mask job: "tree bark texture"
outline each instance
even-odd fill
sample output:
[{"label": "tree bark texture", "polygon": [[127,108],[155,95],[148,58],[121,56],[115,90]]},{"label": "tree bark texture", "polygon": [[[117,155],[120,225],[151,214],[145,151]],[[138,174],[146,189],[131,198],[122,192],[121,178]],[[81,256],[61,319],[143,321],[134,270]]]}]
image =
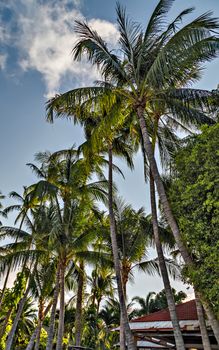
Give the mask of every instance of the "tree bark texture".
[{"label": "tree bark texture", "polygon": [[46,346],[46,350],[52,350],[53,346],[53,342],[55,323],[55,318],[56,310],[58,299],[59,294],[60,272],[60,265],[59,263],[57,267],[56,278],[56,283],[53,298],[52,310],[51,311],[49,328],[48,333],[47,343]]},{"label": "tree bark texture", "polygon": [[152,221],[153,231],[156,247],[159,263],[159,265],[162,277],[166,295],[168,307],[170,313],[170,317],[172,322],[175,342],[177,350],[185,350],[185,346],[178,319],[176,311],[176,307],[170,283],[167,269],[165,259],[163,253],[162,245],[160,239],[158,222],[157,215],[156,201],[154,181],[150,171],[150,191],[151,205]]},{"label": "tree bark texture", "polygon": [[211,347],[208,335],[208,332],[206,326],[203,309],[200,299],[195,295],[196,306],[199,323],[199,324],[202,340],[204,350],[211,350]]},{"label": "tree bark texture", "polygon": [[81,345],[82,329],[82,308],[83,302],[84,282],[84,266],[83,262],[81,262],[79,267],[80,267],[79,277],[78,281],[77,298],[76,305],[75,324],[75,344],[76,346],[80,346]]},{"label": "tree bark texture", "polygon": [[64,327],[65,306],[65,262],[64,260],[61,264],[60,271],[60,304],[59,317],[58,332],[57,339],[56,350],[62,350],[63,346]]},{"label": "tree bark texture", "polygon": [[124,292],[123,287],[121,271],[121,267],[119,259],[118,247],[116,235],[116,227],[114,214],[113,207],[113,175],[112,168],[113,164],[112,159],[112,147],[109,147],[109,173],[108,177],[109,185],[109,191],[108,195],[109,207],[110,229],[111,240],[113,256],[115,270],[117,283],[118,293],[120,305],[120,311],[122,314],[124,325],[126,341],[128,350],[136,350],[136,346],[133,335],[130,328],[127,312]]},{"label": "tree bark texture", "polygon": [[[30,340],[25,350],[32,350],[34,346],[34,343],[38,333],[40,325],[38,321],[38,324],[31,336]],[[42,324],[44,319],[45,318],[49,311],[52,305],[52,303],[49,303],[46,308],[43,314],[42,320]]]},{"label": "tree bark texture", "polygon": [[[162,207],[164,211],[165,216],[170,227],[178,247],[184,261],[188,265],[192,266],[193,262],[191,257],[183,241],[177,224],[172,212],[171,207],[166,194],[162,180],[160,176],[154,155],[153,149],[147,129],[146,123],[144,117],[144,108],[143,104],[137,107],[137,114],[139,121],[140,126],[143,139],[144,149],[146,153],[147,158],[149,162],[152,174],[159,196]],[[200,297],[213,331],[219,345],[219,323],[213,312],[211,307],[208,302],[204,300],[200,292]],[[198,290],[198,286],[194,287]]]}]

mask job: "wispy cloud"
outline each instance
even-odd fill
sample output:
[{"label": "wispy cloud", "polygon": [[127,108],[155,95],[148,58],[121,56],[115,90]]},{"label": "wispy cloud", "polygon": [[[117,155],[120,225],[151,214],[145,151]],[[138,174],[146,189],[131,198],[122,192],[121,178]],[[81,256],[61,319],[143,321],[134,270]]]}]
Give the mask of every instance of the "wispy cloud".
[{"label": "wispy cloud", "polygon": [[7,54],[0,54],[0,69],[4,70],[6,66]]},{"label": "wispy cloud", "polygon": [[[47,96],[52,95],[58,91],[65,80],[71,79],[74,85],[82,85],[90,83],[98,77],[97,71],[86,62],[73,62],[71,54],[71,51],[77,39],[76,35],[73,31],[73,28],[75,19],[83,19],[83,15],[79,10],[80,0],[75,0],[70,2],[66,0],[51,0],[47,2],[32,0],[9,0],[7,5],[13,13],[13,21],[9,21],[7,25],[7,35],[0,35],[0,40],[5,41],[7,36],[7,43],[15,44],[19,54],[18,63],[23,71],[32,70],[38,71],[42,76],[45,83]],[[114,24],[97,18],[93,18],[88,22],[92,27],[100,33],[103,38],[111,44],[115,44],[118,38],[118,33]],[[3,64],[5,68],[5,62],[2,58]]]}]

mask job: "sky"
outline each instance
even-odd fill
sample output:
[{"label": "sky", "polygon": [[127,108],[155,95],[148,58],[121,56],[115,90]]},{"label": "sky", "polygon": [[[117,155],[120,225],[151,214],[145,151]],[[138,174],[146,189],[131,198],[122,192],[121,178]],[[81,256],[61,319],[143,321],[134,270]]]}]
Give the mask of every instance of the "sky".
[{"label": "sky", "polygon": [[[115,1],[111,0],[0,0],[0,167],[0,191],[7,196],[10,191],[22,192],[23,186],[31,183],[36,180],[26,163],[34,162],[34,154],[44,150],[54,151],[70,147],[74,144],[79,145],[83,139],[83,131],[68,120],[56,120],[54,124],[47,123],[45,119],[45,101],[56,93],[64,92],[76,87],[91,85],[98,77],[98,72],[85,61],[81,62],[73,62],[71,51],[77,39],[73,28],[75,19],[87,20],[90,26],[96,30],[112,48],[116,45],[118,38],[118,31],[116,26]],[[134,173],[127,169],[124,164],[118,163],[125,174],[125,181],[117,176],[116,181],[120,192],[124,199],[136,208],[143,206],[149,214],[149,192],[144,183],[141,154],[137,154],[135,161],[135,168]],[[219,17],[219,0],[175,0],[169,15],[170,20],[182,10],[188,7],[195,7],[193,14],[188,16],[188,21],[209,10],[213,11],[215,17]],[[126,7],[127,11],[133,19],[145,25],[152,11],[157,4],[157,0],[121,0],[120,3]],[[129,286],[128,292],[130,296],[143,295],[150,291],[159,291],[162,287],[161,279],[136,274],[135,285]],[[219,81],[219,58],[204,66],[202,79],[195,86],[208,90],[215,89]],[[15,203],[8,197],[2,204],[7,205]],[[13,217],[9,217],[8,221],[3,221],[4,224],[13,225]],[[175,287],[185,289],[183,285],[176,282]]]}]

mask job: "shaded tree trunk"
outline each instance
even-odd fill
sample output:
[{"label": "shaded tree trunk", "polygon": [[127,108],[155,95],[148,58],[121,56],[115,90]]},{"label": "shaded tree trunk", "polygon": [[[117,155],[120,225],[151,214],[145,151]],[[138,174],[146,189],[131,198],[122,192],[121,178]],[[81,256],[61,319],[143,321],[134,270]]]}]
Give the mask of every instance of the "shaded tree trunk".
[{"label": "shaded tree trunk", "polygon": [[[146,123],[144,117],[144,110],[145,104],[143,101],[137,108],[137,114],[139,121],[140,126],[143,139],[144,148],[149,162],[153,178],[156,185],[162,207],[164,211],[164,214],[170,227],[178,247],[183,259],[188,266],[190,265],[194,268],[192,259],[189,253],[187,248],[184,244],[177,224],[172,212],[172,210],[166,194],[162,180],[160,176],[154,155],[153,149],[147,129]],[[213,331],[219,345],[219,323],[214,314],[209,304],[201,296],[200,298],[202,302]],[[197,290],[198,290],[198,286],[195,286]]]},{"label": "shaded tree trunk", "polygon": [[216,318],[213,311],[212,310],[208,303],[201,297],[200,292],[198,295],[201,300],[203,306],[206,313],[211,326],[213,331],[218,344],[219,344],[219,322]]},{"label": "shaded tree trunk", "polygon": [[170,283],[168,273],[166,266],[165,259],[163,253],[162,245],[160,239],[158,222],[157,215],[156,200],[154,182],[151,172],[150,173],[150,189],[151,207],[152,219],[153,231],[156,247],[159,263],[161,273],[165,290],[167,301],[169,311],[173,327],[174,337],[176,345],[177,350],[185,350],[184,340],[183,339],[179,323],[176,312],[175,300],[174,299]]},{"label": "shaded tree trunk", "polygon": [[160,176],[154,155],[153,147],[149,137],[144,116],[144,107],[140,105],[137,109],[137,113],[140,125],[142,135],[143,139],[144,149],[146,153],[149,162],[152,175],[157,188],[161,204],[164,211],[165,216],[173,234],[181,254],[184,260],[188,264],[192,264],[192,260],[189,254],[187,249],[182,240],[178,226],[174,217],[167,197],[162,180]]},{"label": "shaded tree trunk", "polygon": [[63,261],[60,268],[60,304],[59,317],[58,332],[57,339],[56,350],[62,350],[63,346],[64,325],[65,307],[65,261]]},{"label": "shaded tree trunk", "polygon": [[[39,329],[39,327],[41,331],[42,323],[41,326],[38,321],[38,324],[31,336],[30,340],[25,350],[32,350],[34,345],[35,340],[37,337]],[[45,317],[48,313],[52,305],[52,303],[49,303],[46,308],[43,314],[42,321],[43,324],[43,321]]]},{"label": "shaded tree trunk", "polygon": [[59,263],[57,268],[56,279],[56,283],[53,298],[52,310],[51,311],[49,328],[48,333],[47,343],[46,346],[46,350],[52,350],[53,346],[53,340],[55,324],[55,318],[56,310],[58,299],[59,292],[60,274],[60,263]]},{"label": "shaded tree trunk", "polygon": [[125,350],[126,348],[125,332],[124,327],[124,322],[121,311],[120,313],[120,335],[119,333],[120,337],[120,350]]},{"label": "shaded tree trunk", "polygon": [[18,323],[20,319],[25,303],[26,302],[29,291],[29,285],[26,289],[26,290],[23,297],[21,299],[18,304],[18,309],[14,320],[13,323],[12,327],[10,331],[7,339],[6,346],[5,350],[10,350],[12,349],[12,345],[15,335]]},{"label": "shaded tree trunk", "polygon": [[40,338],[42,326],[42,322],[41,318],[38,322],[38,325],[36,335],[36,341],[35,345],[34,350],[39,350],[40,342]]},{"label": "shaded tree trunk", "polygon": [[[126,348],[126,341],[125,334],[124,321],[122,315],[122,313],[120,313],[120,350],[125,350]],[[129,267],[127,272],[127,264],[125,267],[122,262],[122,278],[123,288],[124,292],[125,302],[127,301],[127,292],[126,285],[127,287],[128,278],[130,270]],[[126,308],[127,310],[127,307]]]},{"label": "shaded tree trunk", "polygon": [[206,326],[203,309],[200,299],[195,295],[196,306],[198,317],[200,330],[201,332],[202,341],[204,350],[211,350],[211,347],[208,335],[208,332]]},{"label": "shaded tree trunk", "polygon": [[81,345],[82,329],[82,307],[83,301],[84,281],[84,264],[85,263],[81,262],[79,267],[80,267],[79,277],[78,281],[77,298],[76,305],[75,324],[75,344],[76,346],[80,346]]},{"label": "shaded tree trunk", "polygon": [[119,259],[118,247],[117,243],[116,234],[116,227],[114,214],[113,207],[113,177],[112,168],[113,164],[112,159],[112,148],[110,145],[109,150],[109,172],[108,176],[109,186],[108,196],[109,206],[110,230],[112,248],[114,264],[116,275],[118,293],[120,304],[120,312],[122,313],[122,317],[124,326],[127,345],[128,350],[136,350],[136,346],[133,335],[130,328],[127,312],[124,292],[123,287],[121,272],[121,267]]}]

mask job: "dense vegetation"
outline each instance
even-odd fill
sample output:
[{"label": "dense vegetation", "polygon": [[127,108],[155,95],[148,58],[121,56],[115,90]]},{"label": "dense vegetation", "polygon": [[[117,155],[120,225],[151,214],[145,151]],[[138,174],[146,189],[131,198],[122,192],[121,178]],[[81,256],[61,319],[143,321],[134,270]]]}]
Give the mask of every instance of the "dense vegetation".
[{"label": "dense vegetation", "polygon": [[218,153],[219,145],[219,126],[217,123],[215,126],[203,128],[200,135],[185,140],[185,145],[177,154],[174,160],[173,171],[169,188],[169,195],[183,235],[184,239],[187,243],[192,254],[197,262],[197,269],[185,271],[186,276],[188,276],[193,283],[198,283],[206,298],[210,300],[215,309],[215,312],[219,313],[219,286],[218,282],[219,270],[219,237],[218,226],[219,210],[218,206],[219,200],[219,157]]},{"label": "dense vegetation", "polygon": [[[28,164],[36,176],[36,182],[25,187],[22,195],[12,191],[11,196],[16,202],[0,212],[6,217],[14,210],[18,212],[14,227],[1,226],[1,238],[3,242],[1,249],[0,272],[4,276],[0,299],[0,345],[2,349],[30,349],[62,350],[69,345],[84,346],[95,349],[110,349],[118,343],[121,349],[136,350],[136,344],[129,325],[130,318],[168,306],[173,326],[174,336],[177,350],[184,350],[185,346],[176,312],[175,304],[184,299],[185,295],[171,288],[169,276],[180,278],[181,272],[176,260],[164,257],[165,250],[180,258],[184,276],[194,286],[204,350],[210,350],[203,312],[202,303],[216,339],[219,344],[218,299],[218,236],[217,232],[218,196],[217,172],[218,168],[217,145],[218,127],[215,115],[218,107],[218,90],[210,91],[188,88],[189,84],[199,79],[203,63],[216,57],[219,50],[218,21],[207,12],[183,27],[182,20],[194,10],[190,8],[181,12],[171,23],[167,24],[166,17],[173,0],[160,0],[145,28],[130,20],[122,6],[117,5],[117,18],[120,37],[117,50],[111,51],[101,37],[84,22],[76,22],[75,29],[79,39],[73,50],[74,59],[80,60],[84,56],[99,69],[103,81],[92,87],[78,88],[56,96],[47,102],[47,120],[53,123],[55,117],[70,117],[84,129],[85,142],[77,148],[59,150],[55,153],[41,152],[36,155],[36,164]],[[138,149],[143,153],[142,168],[150,187],[151,215],[146,215],[143,208],[135,210],[121,199],[113,177],[115,172],[122,173],[114,161],[120,157],[134,171],[133,159]],[[133,280],[136,267],[149,274],[159,274],[162,278],[165,290],[155,296],[150,293],[145,300],[136,296],[130,305],[126,289],[128,281]],[[187,132],[202,130],[202,134],[183,143],[179,138],[181,129]],[[158,169],[162,167],[164,171],[171,169],[168,181],[164,182]],[[157,258],[149,259],[148,250],[151,245],[156,246]],[[15,273],[14,287],[8,289],[8,284],[11,273]],[[163,219],[159,219],[156,190],[158,194]],[[120,324],[120,334],[111,330]],[[141,304],[141,309],[137,309],[133,302]]]}]

